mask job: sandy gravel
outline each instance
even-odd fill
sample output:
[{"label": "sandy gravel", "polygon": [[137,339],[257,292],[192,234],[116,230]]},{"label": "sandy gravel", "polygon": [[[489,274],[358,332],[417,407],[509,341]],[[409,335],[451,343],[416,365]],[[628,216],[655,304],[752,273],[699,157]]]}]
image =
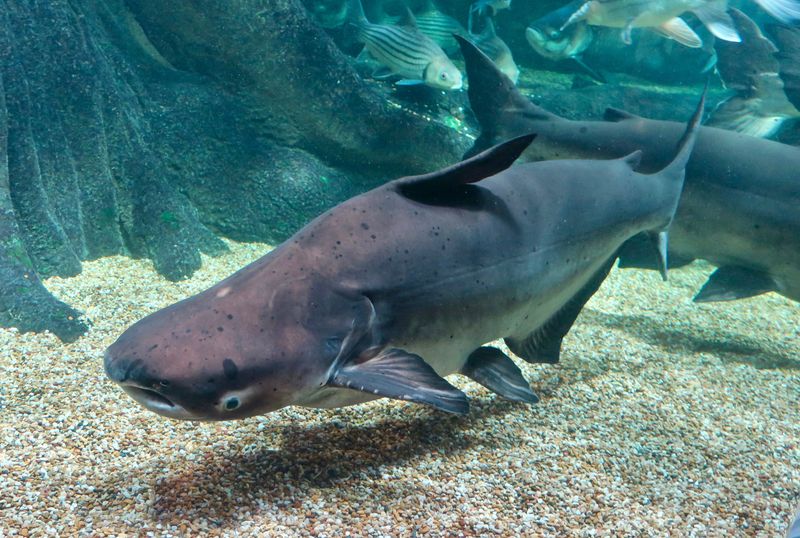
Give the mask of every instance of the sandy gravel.
[{"label": "sandy gravel", "polygon": [[799,305],[773,295],[722,305],[693,305],[688,301],[710,270],[704,264],[674,271],[668,286],[655,273],[615,270],[566,340],[561,365],[521,366],[543,401],[532,407],[503,402],[463,377],[452,378],[473,400],[469,417],[453,418],[420,406],[385,400],[334,411],[292,409],[239,422],[198,424],[171,421],[146,412],[103,377],[102,352],[126,326],[147,313],[203,289],[266,251],[264,246],[231,244],[232,255],[210,260],[191,281],[174,284],[158,277],[147,262],[117,257],[87,263],[81,277],[46,283],[62,298],[85,311],[95,324],[88,335],[72,345],[62,345],[51,335],[0,330],[0,536],[661,536],[780,536],[800,498],[800,333]]}]

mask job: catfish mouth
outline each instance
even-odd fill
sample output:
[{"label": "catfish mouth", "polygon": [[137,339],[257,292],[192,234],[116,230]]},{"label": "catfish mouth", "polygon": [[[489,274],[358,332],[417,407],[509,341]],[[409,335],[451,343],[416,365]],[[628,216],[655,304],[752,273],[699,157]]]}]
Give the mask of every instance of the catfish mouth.
[{"label": "catfish mouth", "polygon": [[190,412],[183,407],[173,402],[163,395],[151,389],[141,387],[127,384],[121,384],[122,389],[138,403],[147,409],[160,415],[175,419],[188,420],[198,420]]}]

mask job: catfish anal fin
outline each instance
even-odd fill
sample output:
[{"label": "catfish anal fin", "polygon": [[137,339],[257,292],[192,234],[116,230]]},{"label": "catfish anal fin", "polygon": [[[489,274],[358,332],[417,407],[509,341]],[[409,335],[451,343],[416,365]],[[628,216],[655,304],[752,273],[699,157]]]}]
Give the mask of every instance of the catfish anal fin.
[{"label": "catfish anal fin", "polygon": [[776,291],[777,287],[773,278],[766,273],[736,266],[725,266],[719,268],[712,274],[692,301],[697,302],[728,301],[752,297],[772,291]]},{"label": "catfish anal fin", "polygon": [[465,394],[450,384],[419,356],[396,348],[392,348],[383,351],[376,356],[360,363],[354,362],[346,363],[336,371],[328,382],[328,386],[349,389],[395,399],[411,401],[432,406],[442,411],[458,414],[466,414],[470,408]]},{"label": "catfish anal fin", "polygon": [[589,280],[556,314],[522,341],[506,338],[505,342],[514,353],[529,363],[557,363],[559,359],[562,339],[569,331],[586,303],[593,296],[607,276],[616,259],[615,254]]},{"label": "catfish anal fin", "polygon": [[535,403],[540,400],[533,392],[519,369],[510,358],[497,348],[486,346],[477,349],[471,353],[460,372],[488,389],[509,400],[530,403]]}]

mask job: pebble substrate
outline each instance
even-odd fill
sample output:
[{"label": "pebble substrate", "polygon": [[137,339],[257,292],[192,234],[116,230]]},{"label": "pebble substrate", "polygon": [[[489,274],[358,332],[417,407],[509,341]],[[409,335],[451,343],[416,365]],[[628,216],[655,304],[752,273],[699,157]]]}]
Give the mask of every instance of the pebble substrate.
[{"label": "pebble substrate", "polygon": [[145,411],[103,376],[102,351],[129,325],[146,314],[203,289],[267,251],[267,246],[232,244],[230,255],[207,260],[192,280],[173,284],[156,275],[149,263],[116,256],[87,263],[79,278],[48,280],[47,285],[62,299],[85,311],[95,324],[87,336],[67,346],[51,335],[0,331],[0,536],[779,536],[790,522],[800,487],[800,361],[799,306],[774,294],[728,304],[694,305],[689,300],[711,270],[704,263],[673,271],[667,285],[654,272],[614,270],[565,340],[561,364],[531,366],[518,361],[542,401],[533,407],[505,402],[460,375],[450,378],[472,398],[469,417],[452,417],[415,404],[385,400],[333,411],[294,408],[230,424],[174,422]]}]

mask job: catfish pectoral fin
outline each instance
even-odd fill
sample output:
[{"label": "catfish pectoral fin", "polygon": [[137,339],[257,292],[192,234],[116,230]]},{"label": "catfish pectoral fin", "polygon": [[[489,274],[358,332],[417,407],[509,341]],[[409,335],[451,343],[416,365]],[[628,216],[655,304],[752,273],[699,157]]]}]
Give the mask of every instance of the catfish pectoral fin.
[{"label": "catfish pectoral fin", "polygon": [[420,356],[395,348],[382,351],[376,356],[364,362],[344,364],[332,377],[327,386],[355,390],[380,396],[420,403],[432,406],[442,411],[458,414],[466,414],[470,408],[465,394],[450,384],[440,376]]},{"label": "catfish pectoral fin", "polygon": [[509,357],[497,348],[486,346],[477,349],[471,353],[461,370],[462,374],[470,378],[488,389],[509,400],[530,403],[537,403],[540,399],[530,388],[521,371]]},{"label": "catfish pectoral fin", "polygon": [[748,298],[776,290],[777,286],[771,276],[766,273],[736,266],[719,267],[709,278],[694,298],[693,302],[704,302],[727,301]]}]

